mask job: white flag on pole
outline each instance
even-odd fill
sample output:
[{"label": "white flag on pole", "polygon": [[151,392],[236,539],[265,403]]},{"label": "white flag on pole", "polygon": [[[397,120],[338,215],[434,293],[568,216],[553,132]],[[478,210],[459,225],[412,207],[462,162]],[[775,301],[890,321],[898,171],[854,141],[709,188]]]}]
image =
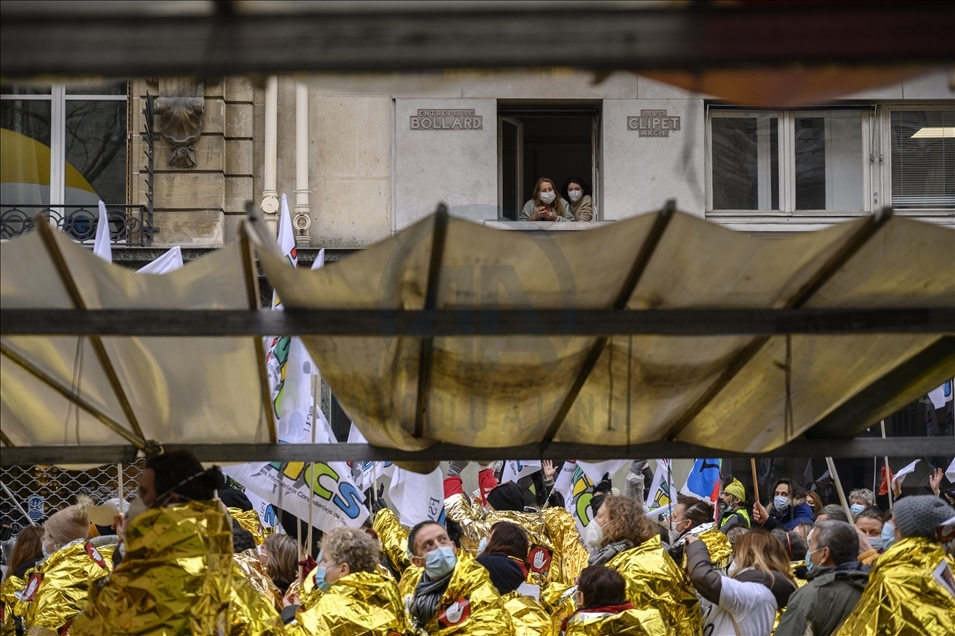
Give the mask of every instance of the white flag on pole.
[{"label": "white flag on pole", "polygon": [[670,463],[670,459],[656,459],[656,470],[654,473],[650,488],[645,498],[645,510],[648,511],[669,506],[672,500],[671,487],[673,486],[669,483],[671,472]]},{"label": "white flag on pole", "polygon": [[927,394],[929,398],[936,409],[940,409],[944,407],[945,404],[953,400],[953,381],[951,379]]},{"label": "white flag on pole", "polygon": [[182,257],[180,246],[174,246],[161,256],[145,266],[139,269],[137,273],[148,274],[165,274],[182,268],[184,264]]},{"label": "white flag on pole", "polygon": [[895,484],[897,482],[901,485],[904,480],[905,476],[915,471],[915,467],[920,460],[917,459],[898,471],[892,479],[892,484]]},{"label": "white flag on pole", "polygon": [[554,490],[561,493],[564,498],[566,507],[575,521],[578,532],[583,536],[584,529],[593,519],[592,499],[593,495],[593,483],[576,461],[565,461],[555,482]]},{"label": "white flag on pole", "polygon": [[443,523],[445,514],[444,504],[443,476],[440,467],[428,474],[424,475],[396,467],[388,493],[391,501],[398,513],[400,523],[409,528],[423,521],[428,520]]},{"label": "white flag on pole", "polygon": [[945,474],[950,483],[955,483],[955,460],[954,458],[949,466],[946,470]]},{"label": "white flag on pole", "polygon": [[99,209],[98,222],[97,222],[93,252],[98,257],[108,262],[112,263],[112,255],[110,237],[108,214],[105,203],[101,199],[98,205]]},{"label": "white flag on pole", "polygon": [[510,481],[515,482],[524,477],[539,471],[542,469],[541,460],[507,460],[502,471],[501,483],[505,483]]},{"label": "white flag on pole", "polygon": [[613,475],[628,463],[630,460],[608,460],[600,462],[592,462],[578,461],[577,464],[586,474],[589,479],[595,484],[602,480],[603,475],[609,473],[612,480]]}]

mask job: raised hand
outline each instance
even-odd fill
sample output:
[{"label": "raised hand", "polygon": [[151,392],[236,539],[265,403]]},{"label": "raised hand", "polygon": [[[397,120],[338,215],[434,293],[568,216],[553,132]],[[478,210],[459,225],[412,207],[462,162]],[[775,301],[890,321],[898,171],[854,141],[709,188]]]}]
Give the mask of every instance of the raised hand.
[{"label": "raised hand", "polygon": [[929,484],[932,490],[936,497],[940,495],[940,485],[942,478],[944,474],[942,468],[936,468],[934,472],[929,475]]},{"label": "raised hand", "polygon": [[552,460],[542,460],[542,470],[543,470],[546,482],[549,483],[553,482],[555,476],[557,471],[554,465]]},{"label": "raised hand", "polygon": [[762,504],[758,502],[754,502],[753,507],[753,517],[756,522],[761,525],[765,524],[769,517],[768,511],[766,509]]}]

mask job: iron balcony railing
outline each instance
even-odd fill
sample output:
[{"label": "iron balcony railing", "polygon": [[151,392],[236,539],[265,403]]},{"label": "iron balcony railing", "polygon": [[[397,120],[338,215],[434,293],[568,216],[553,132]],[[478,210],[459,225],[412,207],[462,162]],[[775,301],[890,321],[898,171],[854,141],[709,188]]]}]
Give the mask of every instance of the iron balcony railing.
[{"label": "iron balcony railing", "polygon": [[[0,238],[10,239],[35,230],[36,225],[35,216],[41,213],[60,230],[70,235],[79,243],[92,243],[95,239],[97,226],[99,222],[99,211],[97,206],[24,204],[0,204]],[[153,225],[150,212],[146,205],[125,205],[107,204],[107,213],[111,243],[128,246],[148,247],[152,245],[153,235],[160,230]]]}]

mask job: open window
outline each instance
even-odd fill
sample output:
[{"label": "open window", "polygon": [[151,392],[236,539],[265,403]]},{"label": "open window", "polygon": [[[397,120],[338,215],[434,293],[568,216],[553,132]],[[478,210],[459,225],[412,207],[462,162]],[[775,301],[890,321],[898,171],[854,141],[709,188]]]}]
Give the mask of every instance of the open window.
[{"label": "open window", "polygon": [[575,176],[588,180],[594,207],[594,220],[599,219],[598,190],[599,177],[598,164],[598,150],[599,112],[597,108],[544,108],[539,107],[501,107],[498,113],[499,207],[502,220],[518,220],[518,215],[524,204],[531,196],[538,177],[549,177],[560,190],[568,178]]}]

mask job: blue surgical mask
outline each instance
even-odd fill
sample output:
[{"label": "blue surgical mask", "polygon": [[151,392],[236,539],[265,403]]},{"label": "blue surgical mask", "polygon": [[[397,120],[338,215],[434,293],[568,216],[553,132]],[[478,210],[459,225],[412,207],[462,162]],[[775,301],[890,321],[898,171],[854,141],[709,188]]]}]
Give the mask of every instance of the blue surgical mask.
[{"label": "blue surgical mask", "polygon": [[326,592],[333,585],[325,580],[327,569],[325,566],[320,565],[316,567],[313,575],[314,579],[315,587],[323,592]]},{"label": "blue surgical mask", "polygon": [[806,569],[807,573],[812,572],[818,567],[820,567],[811,560],[811,555],[816,552],[820,551],[825,548],[817,548],[819,549],[807,552],[805,560]]},{"label": "blue surgical mask", "polygon": [[881,551],[883,543],[883,539],[880,535],[880,537],[868,537],[869,542],[871,547],[876,550]]},{"label": "blue surgical mask", "polygon": [[477,552],[478,556],[483,555],[486,550],[488,542],[486,537],[480,540]]},{"label": "blue surgical mask", "polygon": [[450,546],[442,546],[432,551],[425,555],[425,572],[432,581],[443,577],[453,571],[456,565],[456,556],[454,548]]},{"label": "blue surgical mask", "polygon": [[775,509],[781,513],[787,511],[790,505],[788,497],[784,496],[775,496],[773,500],[773,504]]},{"label": "blue surgical mask", "polygon": [[865,507],[860,504],[853,504],[850,506],[850,510],[853,516],[857,516],[864,511]]},{"label": "blue surgical mask", "polygon": [[47,549],[45,541],[41,543],[41,548],[42,554],[44,558],[48,558],[50,556],[51,552]]},{"label": "blue surgical mask", "polygon": [[889,549],[895,542],[895,534],[894,536],[895,529],[894,525],[890,523],[885,523],[881,535],[881,545],[883,552]]}]

